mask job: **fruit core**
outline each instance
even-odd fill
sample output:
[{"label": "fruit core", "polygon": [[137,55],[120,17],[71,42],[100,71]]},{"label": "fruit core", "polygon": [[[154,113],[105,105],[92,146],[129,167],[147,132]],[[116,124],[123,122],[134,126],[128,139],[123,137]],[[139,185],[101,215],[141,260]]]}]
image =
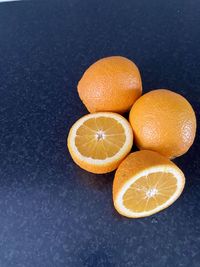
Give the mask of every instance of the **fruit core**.
[{"label": "fruit core", "polygon": [[104,131],[100,130],[96,133],[96,137],[97,141],[104,139],[105,139],[106,135],[105,135]]}]

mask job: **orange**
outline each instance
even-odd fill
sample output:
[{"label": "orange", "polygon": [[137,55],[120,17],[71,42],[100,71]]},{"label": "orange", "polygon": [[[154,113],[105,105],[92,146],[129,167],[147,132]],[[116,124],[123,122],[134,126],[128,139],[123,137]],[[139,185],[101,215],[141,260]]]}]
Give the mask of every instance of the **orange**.
[{"label": "orange", "polygon": [[135,142],[139,149],[144,149],[156,151],[170,158],[174,158],[186,153],[194,141],[196,130],[196,121],[195,114],[191,105],[183,96],[169,90],[164,89],[160,89],[149,92],[138,99],[131,109],[129,119],[132,126],[135,137]]},{"label": "orange", "polygon": [[78,84],[78,92],[81,99],[90,113],[102,111],[108,111],[120,113],[123,113],[129,110],[138,97],[140,97],[142,90],[142,84],[141,80],[140,73],[136,65],[130,60],[124,57],[118,56],[113,56],[105,58],[99,60],[90,66],[85,72]]},{"label": "orange", "polygon": [[152,151],[143,150],[130,154],[119,166],[116,172],[113,184],[113,200],[116,210],[121,214],[127,217],[134,218],[145,217],[156,213],[166,208],[174,202],[180,195],[183,190],[185,183],[185,178],[182,172],[173,162],[157,153]]},{"label": "orange", "polygon": [[70,130],[67,141],[68,145],[69,151],[74,161],[82,168],[88,171],[95,173],[106,173],[112,171],[117,168],[120,163],[123,159],[130,151],[132,147],[133,141],[133,136],[132,129],[129,123],[125,118],[118,114],[109,112],[98,112],[100,113],[89,114],[85,116],[80,119],[74,124]]}]

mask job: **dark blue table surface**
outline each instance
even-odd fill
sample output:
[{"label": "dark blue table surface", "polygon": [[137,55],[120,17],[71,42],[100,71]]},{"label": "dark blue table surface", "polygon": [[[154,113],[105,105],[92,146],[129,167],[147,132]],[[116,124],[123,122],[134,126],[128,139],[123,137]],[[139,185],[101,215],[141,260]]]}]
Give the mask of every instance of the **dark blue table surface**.
[{"label": "dark blue table surface", "polygon": [[76,86],[85,69],[97,59],[111,55],[122,55],[134,60],[141,70],[143,82],[144,92],[157,88],[169,88],[180,93],[190,101],[199,120],[200,113],[200,0],[138,1],[51,0],[46,1],[29,1],[0,4],[0,267],[101,267],[115,266],[120,267],[159,267],[200,266],[200,170],[199,157],[200,141],[198,132],[194,145],[187,154],[175,160],[177,164],[184,172],[187,180],[184,192],[178,201],[166,210],[149,218],[130,220],[117,214],[112,205],[112,182],[114,173],[103,175],[94,175],[82,170],[73,163],[66,148],[66,137],[72,124],[87,112],[78,97]]}]

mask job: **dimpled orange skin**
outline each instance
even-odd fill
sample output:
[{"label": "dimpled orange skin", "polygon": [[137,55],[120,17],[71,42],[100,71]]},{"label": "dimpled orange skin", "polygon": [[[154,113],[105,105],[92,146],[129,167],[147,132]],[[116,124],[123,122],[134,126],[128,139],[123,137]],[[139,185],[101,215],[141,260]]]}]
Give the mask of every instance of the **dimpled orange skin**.
[{"label": "dimpled orange skin", "polygon": [[78,84],[78,92],[81,99],[86,107],[90,113],[101,111],[110,111],[118,113],[123,113],[129,111],[134,102],[141,96],[142,92],[142,83],[140,73],[136,65],[130,60],[124,57],[118,56],[113,56],[105,58],[99,60],[90,66],[85,72]]},{"label": "dimpled orange skin", "polygon": [[130,112],[129,119],[134,132],[136,145],[141,149],[146,149],[156,151],[170,158],[174,158],[186,153],[193,143],[196,132],[196,119],[194,111],[189,102],[182,96],[174,92],[164,89],[157,89],[159,90],[154,90],[140,97],[133,106]]}]

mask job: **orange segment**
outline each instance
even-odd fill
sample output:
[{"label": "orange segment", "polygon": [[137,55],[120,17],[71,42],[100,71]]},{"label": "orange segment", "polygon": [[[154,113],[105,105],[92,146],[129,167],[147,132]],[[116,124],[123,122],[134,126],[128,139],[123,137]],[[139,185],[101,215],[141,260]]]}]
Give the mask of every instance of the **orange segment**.
[{"label": "orange segment", "polygon": [[123,128],[115,119],[107,117],[98,117],[93,119],[93,118],[86,121],[78,128],[77,133],[75,139],[75,143],[78,150],[83,156],[90,157],[94,159],[106,159],[107,157],[111,157],[115,155],[124,144],[126,139],[125,136],[125,132]]},{"label": "orange segment", "polygon": [[117,167],[124,157],[128,154],[131,149],[133,141],[133,136],[131,127],[127,120],[120,115],[114,113],[108,112],[103,112],[99,113],[91,114],[85,116],[76,122],[72,127],[69,134],[68,139],[68,145],[70,153],[75,162],[82,168],[95,173],[103,173],[111,171],[117,168]]},{"label": "orange segment", "polygon": [[115,176],[113,186],[113,199],[115,207],[119,213],[125,216],[134,218],[148,216],[157,212],[169,206],[178,198],[182,191],[184,186],[185,180],[183,173],[173,162],[155,152],[144,150],[130,154],[120,165]]},{"label": "orange segment", "polygon": [[157,172],[159,173],[153,173],[142,177],[138,180],[128,189],[124,195],[123,200],[124,204],[128,209],[133,210],[137,210],[137,212],[148,211],[154,209],[168,200],[172,194],[173,195],[176,190],[177,186],[177,181],[173,174],[167,173]]}]

